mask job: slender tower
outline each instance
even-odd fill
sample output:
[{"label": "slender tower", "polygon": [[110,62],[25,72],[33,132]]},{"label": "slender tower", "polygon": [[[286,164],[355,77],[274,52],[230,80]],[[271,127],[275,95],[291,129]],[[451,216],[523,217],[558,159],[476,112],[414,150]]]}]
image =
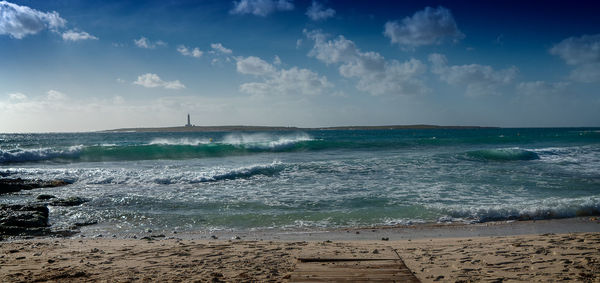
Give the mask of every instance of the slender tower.
[{"label": "slender tower", "polygon": [[191,127],[192,126],[190,122],[190,115],[188,112],[187,119],[187,124],[184,126],[188,127]]}]

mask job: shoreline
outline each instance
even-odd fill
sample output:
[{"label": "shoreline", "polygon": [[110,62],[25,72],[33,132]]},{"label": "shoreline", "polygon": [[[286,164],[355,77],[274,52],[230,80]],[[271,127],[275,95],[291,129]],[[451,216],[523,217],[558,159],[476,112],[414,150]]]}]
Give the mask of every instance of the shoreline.
[{"label": "shoreline", "polygon": [[213,230],[179,231],[141,231],[137,233],[111,233],[107,230],[100,229],[95,225],[80,227],[80,232],[72,236],[76,238],[93,238],[98,236],[118,239],[141,238],[147,237],[189,240],[229,240],[238,238],[242,240],[261,241],[325,241],[329,240],[336,241],[375,241],[387,237],[390,241],[398,240],[448,238],[475,237],[492,237],[546,234],[583,233],[600,233],[600,217],[595,216],[537,220],[524,220],[520,221],[514,220],[477,223],[460,223],[456,222],[440,223],[421,223],[408,225],[361,227],[327,228],[260,229],[240,230],[231,229]]}]

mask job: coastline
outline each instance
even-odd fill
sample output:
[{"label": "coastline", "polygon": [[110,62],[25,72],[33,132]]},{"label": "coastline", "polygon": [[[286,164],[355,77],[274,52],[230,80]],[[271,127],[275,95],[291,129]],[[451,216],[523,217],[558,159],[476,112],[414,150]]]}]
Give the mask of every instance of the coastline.
[{"label": "coastline", "polygon": [[417,130],[422,129],[498,129],[498,127],[468,126],[445,126],[420,124],[418,125],[391,125],[369,126],[347,126],[319,127],[309,128],[289,126],[290,127],[274,126],[251,126],[241,125],[219,126],[187,126],[165,127],[150,127],[128,128],[123,128],[99,131],[97,132],[104,133],[143,132],[225,132],[229,131],[234,132],[263,131],[267,132],[280,131],[312,131],[345,130],[386,130],[409,129]]},{"label": "coastline", "polygon": [[420,223],[408,225],[361,227],[326,228],[259,229],[243,230],[222,229],[218,230],[174,231],[154,231],[148,230],[137,233],[112,233],[106,229],[109,225],[104,227],[95,225],[79,227],[79,232],[74,237],[84,238],[109,237],[120,239],[138,239],[146,237],[172,238],[186,240],[210,240],[216,238],[220,240],[229,240],[238,237],[242,240],[263,241],[375,241],[387,238],[391,241],[398,240],[474,237],[493,237],[547,234],[584,233],[600,233],[600,217],[594,216],[586,216],[584,217],[518,221],[514,220],[475,223],[448,222],[444,223]]},{"label": "coastline", "polygon": [[188,238],[184,232],[176,235],[139,238],[84,237],[23,239],[0,242],[0,278],[3,282],[49,280],[104,281],[142,281],[146,280],[175,281],[197,280],[219,282],[241,281],[280,282],[297,281],[302,258],[383,258],[395,252],[421,282],[479,281],[484,280],[501,281],[505,280],[536,281],[574,280],[594,282],[600,279],[600,221],[594,216],[564,219],[484,223],[478,224],[426,224],[407,227],[384,227],[296,233],[271,233],[272,237],[268,238],[268,233],[241,236],[237,239],[226,238],[226,232],[215,238]]}]

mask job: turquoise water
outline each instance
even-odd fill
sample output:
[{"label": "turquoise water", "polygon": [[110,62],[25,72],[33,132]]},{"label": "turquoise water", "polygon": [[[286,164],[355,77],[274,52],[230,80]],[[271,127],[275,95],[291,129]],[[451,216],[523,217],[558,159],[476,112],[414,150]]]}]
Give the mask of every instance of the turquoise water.
[{"label": "turquoise water", "polygon": [[327,131],[240,133],[118,133],[0,134],[0,174],[14,178],[63,179],[74,183],[65,187],[38,189],[17,194],[0,196],[0,203],[32,202],[39,193],[52,194],[58,197],[81,196],[91,200],[76,207],[51,207],[51,222],[57,227],[96,220],[98,229],[117,229],[126,233],[149,229],[170,231],[175,230],[342,227],[404,224],[442,221],[481,222],[498,220],[558,218],[600,214],[600,129],[569,129],[506,129]]}]

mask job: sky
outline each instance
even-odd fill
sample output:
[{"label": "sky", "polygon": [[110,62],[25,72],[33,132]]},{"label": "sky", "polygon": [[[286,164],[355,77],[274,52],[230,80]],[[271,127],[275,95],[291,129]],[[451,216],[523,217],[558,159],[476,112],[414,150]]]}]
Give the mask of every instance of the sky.
[{"label": "sky", "polygon": [[600,19],[597,15],[599,5],[594,1],[339,1],[332,0],[136,1],[40,0],[36,1],[0,1],[0,132],[72,132],[134,127],[184,126],[189,112],[193,124],[200,126],[221,125],[252,125],[314,127],[364,125],[398,125],[419,124],[517,127],[600,127]]}]

